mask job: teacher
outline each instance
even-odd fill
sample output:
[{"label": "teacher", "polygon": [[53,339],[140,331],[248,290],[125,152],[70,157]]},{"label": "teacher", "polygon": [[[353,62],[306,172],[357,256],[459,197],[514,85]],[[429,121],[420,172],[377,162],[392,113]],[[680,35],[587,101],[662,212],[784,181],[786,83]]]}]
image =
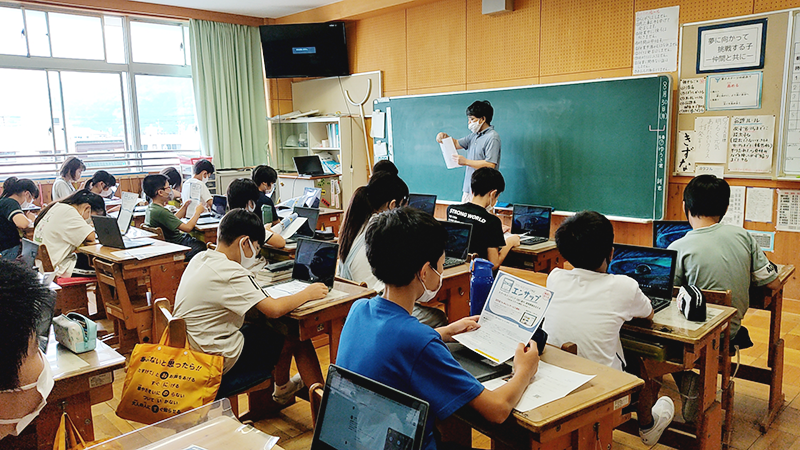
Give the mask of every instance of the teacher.
[{"label": "teacher", "polygon": [[[462,190],[462,202],[467,203],[472,199],[471,186],[471,178],[474,171],[480,168],[487,167],[498,169],[500,160],[501,144],[499,135],[491,124],[493,109],[489,101],[474,101],[466,110],[470,134],[456,141],[455,145],[456,149],[464,149],[468,151],[466,157],[459,154],[454,156],[455,161],[466,168]],[[439,132],[436,137],[437,143],[442,143],[442,140],[449,137],[445,132]]]}]

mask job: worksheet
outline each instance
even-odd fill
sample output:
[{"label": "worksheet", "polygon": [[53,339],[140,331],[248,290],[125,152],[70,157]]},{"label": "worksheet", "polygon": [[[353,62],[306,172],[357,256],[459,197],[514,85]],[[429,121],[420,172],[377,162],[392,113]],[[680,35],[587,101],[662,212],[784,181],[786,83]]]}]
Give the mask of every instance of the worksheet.
[{"label": "worksheet", "polygon": [[500,271],[495,280],[478,322],[481,327],[476,330],[454,336],[455,340],[497,364],[502,363],[513,357],[519,343],[528,343],[541,322],[553,296],[553,292],[543,287]]},{"label": "worksheet", "polygon": [[[515,409],[521,412],[525,412],[564,397],[570,393],[591,380],[596,375],[586,375],[540,361],[537,372],[521,398]],[[482,383],[487,390],[494,390],[503,385],[510,379],[510,375],[505,377],[493,379]]]},{"label": "worksheet", "polygon": [[455,145],[455,141],[452,137],[448,137],[443,139],[440,145],[443,155],[446,166],[449,169],[457,168],[460,167],[455,158],[458,154]]}]

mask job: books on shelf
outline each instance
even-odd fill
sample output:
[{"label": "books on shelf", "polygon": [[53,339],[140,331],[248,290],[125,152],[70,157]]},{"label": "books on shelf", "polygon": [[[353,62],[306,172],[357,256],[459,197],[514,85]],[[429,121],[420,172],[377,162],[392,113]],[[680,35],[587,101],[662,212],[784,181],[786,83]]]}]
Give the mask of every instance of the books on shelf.
[{"label": "books on shelf", "polygon": [[338,148],[340,147],[339,128],[339,123],[331,123],[326,125],[328,135],[331,147]]}]

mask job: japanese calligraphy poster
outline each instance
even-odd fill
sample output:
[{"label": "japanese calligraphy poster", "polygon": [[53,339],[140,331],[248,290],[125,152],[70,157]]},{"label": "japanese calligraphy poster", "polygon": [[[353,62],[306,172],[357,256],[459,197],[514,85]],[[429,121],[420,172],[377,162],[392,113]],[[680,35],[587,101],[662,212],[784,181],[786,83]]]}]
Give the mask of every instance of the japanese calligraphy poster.
[{"label": "japanese calligraphy poster", "polygon": [[743,227],[745,216],[745,204],[746,188],[743,186],[730,186],[730,192],[729,206],[726,214],[722,217],[721,223]]},{"label": "japanese calligraphy poster", "polygon": [[633,66],[633,75],[641,74],[672,72],[677,71],[679,13],[679,6],[636,12],[635,24]]},{"label": "japanese calligraphy poster", "polygon": [[696,149],[695,161],[699,163],[725,163],[727,153],[729,120],[727,116],[714,116],[710,117],[695,117],[695,130],[697,142]]},{"label": "japanese calligraphy poster", "polygon": [[771,171],[773,150],[774,128],[775,117],[771,115],[760,115],[756,116],[732,116],[730,143],[730,152],[728,164],[728,170],[732,172],[756,172],[767,173]]},{"label": "japanese calligraphy poster", "polygon": [[698,50],[697,73],[724,71],[732,71],[746,69],[758,69],[763,67],[767,19],[757,19],[729,24],[714,25],[698,28]]},{"label": "japanese calligraphy poster", "polygon": [[696,139],[694,130],[684,130],[678,132],[677,152],[676,163],[676,172],[686,174],[690,174],[695,172],[695,143]]},{"label": "japanese calligraphy poster", "polygon": [[750,72],[745,73],[726,75],[712,75],[708,76],[707,86],[706,109],[710,110],[747,109],[761,108],[762,72]]},{"label": "japanese calligraphy poster", "polygon": [[796,190],[784,190],[778,189],[778,196],[777,221],[776,229],[780,231],[787,231],[800,232],[800,191]]},{"label": "japanese calligraphy poster", "polygon": [[679,86],[679,101],[678,99],[679,114],[700,114],[705,112],[706,80],[703,76],[703,78],[697,78],[681,79]]},{"label": "japanese calligraphy poster", "polygon": [[501,271],[496,277],[478,322],[481,328],[454,336],[456,341],[496,363],[502,363],[513,357],[519,343],[528,343],[541,322],[552,298],[553,292],[545,288]]}]

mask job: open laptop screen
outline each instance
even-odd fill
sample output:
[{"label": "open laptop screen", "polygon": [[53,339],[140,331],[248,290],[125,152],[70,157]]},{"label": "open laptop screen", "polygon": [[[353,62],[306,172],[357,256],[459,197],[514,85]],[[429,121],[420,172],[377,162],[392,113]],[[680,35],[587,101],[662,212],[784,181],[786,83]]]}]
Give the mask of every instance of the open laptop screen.
[{"label": "open laptop screen", "polygon": [[329,371],[314,437],[311,446],[311,450],[371,450],[382,449],[415,450],[420,449],[424,439],[424,427],[427,419],[428,403],[397,390],[331,364]]},{"label": "open laptop screen", "polygon": [[293,212],[297,213],[298,217],[303,217],[307,219],[307,222],[298,229],[297,234],[301,236],[313,237],[316,229],[319,216],[319,208],[313,208],[294,206]]},{"label": "open laptop screen", "polygon": [[524,205],[513,205],[512,228],[510,233],[517,234],[523,234],[527,233],[532,236],[549,237],[552,208],[547,207]]},{"label": "open laptop screen", "polygon": [[338,249],[338,244],[334,243],[302,238],[298,239],[292,276],[293,279],[309,282],[321,282],[325,284],[329,287],[333,287]]},{"label": "open laptop screen", "polygon": [[649,296],[655,296],[663,298],[671,298],[675,272],[676,268],[677,252],[673,250],[614,244],[614,254],[608,268],[608,273],[626,275],[635,279],[644,293]]},{"label": "open laptop screen", "polygon": [[324,174],[321,161],[319,155],[313,155],[309,156],[298,156],[293,158],[298,175],[315,176]]},{"label": "open laptop screen", "polygon": [[227,204],[227,197],[222,195],[213,195],[212,209],[215,214],[219,216],[223,216],[226,214]]},{"label": "open laptop screen", "polygon": [[673,242],[683,237],[687,232],[692,230],[692,228],[688,221],[653,221],[653,246],[657,248],[666,248]]},{"label": "open laptop screen", "polygon": [[437,197],[436,195],[422,194],[409,194],[408,202],[408,206],[421,210],[427,213],[432,216],[434,215],[435,211]]},{"label": "open laptop screen", "polygon": [[447,238],[445,246],[445,256],[462,259],[466,259],[470,243],[472,224],[443,221],[439,221],[444,227],[447,232]]}]

